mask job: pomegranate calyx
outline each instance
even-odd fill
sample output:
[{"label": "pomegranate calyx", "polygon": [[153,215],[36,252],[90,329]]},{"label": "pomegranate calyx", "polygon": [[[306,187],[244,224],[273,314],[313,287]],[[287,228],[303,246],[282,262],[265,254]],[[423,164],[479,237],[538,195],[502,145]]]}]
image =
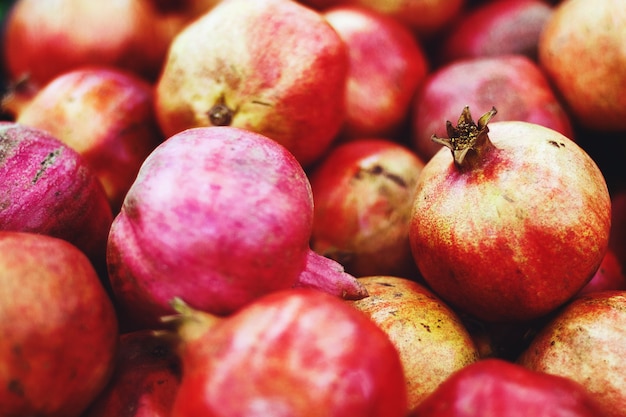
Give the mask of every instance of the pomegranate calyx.
[{"label": "pomegranate calyx", "polygon": [[210,329],[223,320],[223,318],[204,311],[195,309],[189,305],[179,297],[175,297],[169,303],[177,313],[161,317],[161,320],[164,324],[173,326],[181,340],[186,341],[194,340],[199,338]]},{"label": "pomegranate calyx", "polygon": [[235,111],[226,105],[223,95],[212,107],[207,113],[210,123],[215,126],[230,126],[234,115]]},{"label": "pomegranate calyx", "polygon": [[484,154],[494,147],[488,136],[488,123],[497,112],[496,108],[494,107],[479,118],[477,124],[473,120],[468,106],[465,106],[457,122],[457,126],[453,126],[449,119],[446,123],[446,128],[449,138],[441,138],[434,134],[431,138],[432,141],[447,147],[451,150],[455,165],[460,169],[465,170],[477,166],[480,162]]}]

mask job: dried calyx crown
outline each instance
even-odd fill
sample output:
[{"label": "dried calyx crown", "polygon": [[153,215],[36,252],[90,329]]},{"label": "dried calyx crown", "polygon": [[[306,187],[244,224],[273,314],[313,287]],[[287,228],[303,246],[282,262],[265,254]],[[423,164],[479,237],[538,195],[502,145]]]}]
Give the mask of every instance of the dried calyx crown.
[{"label": "dried calyx crown", "polygon": [[489,130],[487,124],[497,112],[495,107],[480,117],[477,124],[473,120],[468,106],[465,106],[460,116],[456,127],[449,121],[446,122],[446,128],[449,138],[442,138],[432,134],[431,140],[437,143],[451,149],[455,165],[460,169],[471,168],[476,162],[480,161],[483,154],[493,147],[493,146],[487,134]]}]

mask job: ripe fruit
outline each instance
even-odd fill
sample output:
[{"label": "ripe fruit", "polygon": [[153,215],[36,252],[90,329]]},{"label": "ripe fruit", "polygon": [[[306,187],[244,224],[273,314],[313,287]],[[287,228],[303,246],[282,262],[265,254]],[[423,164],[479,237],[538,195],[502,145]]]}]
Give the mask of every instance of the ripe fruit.
[{"label": "ripe fruit", "polygon": [[398,350],[406,378],[409,408],[413,409],[451,375],[456,371],[478,360],[478,352],[470,335],[455,312],[429,290],[416,282],[408,279],[390,276],[372,276],[359,278],[369,293],[369,297],[351,303],[376,323],[388,336]]},{"label": "ripe fruit", "polygon": [[317,417],[349,416],[354,417],[405,417],[407,410],[405,381],[397,351],[384,333],[363,314],[336,297],[312,289],[289,289],[261,297],[234,314],[222,319],[178,305],[183,316],[174,319],[180,321],[181,351],[183,376],[171,417],[214,416],[234,417],[257,415]]},{"label": "ripe fruit", "polygon": [[0,235],[0,344],[0,416],[29,416],[78,417],[106,385],[114,368],[118,326],[114,308],[89,260],[75,247],[63,240],[39,234],[2,231]]},{"label": "ripe fruit", "polygon": [[554,130],[532,123],[512,121],[487,124],[495,113],[495,109],[485,114],[475,124],[466,106],[456,127],[448,121],[448,138],[432,137],[444,146],[426,165],[419,177],[411,224],[410,237],[414,258],[423,277],[437,294],[454,306],[480,319],[499,322],[529,320],[549,313],[575,295],[591,278],[598,268],[607,249],[610,227],[611,203],[606,183],[600,170],[588,154],[575,143]]},{"label": "ripe fruit", "polygon": [[345,45],[337,33],[319,13],[292,0],[269,0],[263,1],[234,0],[222,2],[181,31],[173,41],[165,66],[156,87],[156,106],[159,123],[165,135],[170,136],[191,127],[216,126],[233,126],[263,134],[282,144],[304,165],[310,164],[325,152],[340,130],[345,114],[344,92],[348,68],[347,52]]},{"label": "ripe fruit", "polygon": [[323,15],[347,45],[350,63],[346,88],[346,117],[342,134],[350,138],[369,136],[393,136],[406,120],[414,93],[426,76],[428,64],[424,53],[414,34],[398,20],[384,14],[363,7],[339,6],[324,11]]},{"label": "ripe fruit", "polygon": [[367,295],[355,278],[345,273],[338,263],[314,253],[308,246],[313,224],[313,200],[308,178],[294,156],[278,143],[257,133],[232,127],[206,127],[190,129],[168,138],[148,156],[111,227],[107,255],[111,283],[120,307],[129,320],[143,326],[158,324],[162,315],[171,313],[170,301],[175,297],[181,297],[193,307],[217,314],[229,314],[265,293],[300,285],[323,287],[337,295],[360,298]]},{"label": "ripe fruit", "polygon": [[83,158],[79,154],[46,131],[11,122],[0,122],[0,205],[0,230],[21,231],[39,233],[65,239],[86,253],[94,263],[100,265],[104,260],[108,233],[112,220],[112,212],[102,186]]},{"label": "ripe fruit", "polygon": [[473,58],[454,61],[433,71],[421,86],[414,100],[412,114],[413,144],[418,154],[425,160],[429,159],[441,148],[431,140],[432,133],[440,136],[445,135],[445,120],[455,120],[459,109],[465,106],[476,109],[489,109],[494,105],[498,106],[499,120],[510,120],[532,122],[555,130],[574,140],[572,127],[568,116],[555,95],[545,75],[534,61],[524,55],[504,55],[500,56]]},{"label": "ripe fruit", "polygon": [[591,129],[602,131],[626,131],[626,96],[623,91],[626,81],[626,8],[621,0],[600,0],[592,3],[584,0],[565,0],[558,5],[553,15],[546,25],[540,39],[538,47],[540,65],[565,101],[577,122]]},{"label": "ripe fruit", "polygon": [[567,378],[531,371],[521,366],[499,359],[486,359],[467,366],[451,376],[412,413],[409,417],[522,417],[531,416],[554,417],[596,417],[604,415],[600,406],[592,395],[587,392],[584,386]]},{"label": "ripe fruit", "polygon": [[119,339],[119,346],[115,366],[115,370],[107,386],[91,404],[88,410],[80,417],[170,417],[173,403],[179,387],[181,376],[180,361],[176,347],[176,338],[174,334],[166,331],[156,332],[149,329],[120,334]]},{"label": "ripe fruit", "polygon": [[626,291],[605,291],[591,293],[577,298],[567,305],[539,333],[518,360],[520,364],[532,370],[569,378],[584,385],[605,408],[605,417],[622,417],[626,408],[626,365],[623,359],[626,354]]},{"label": "ripe fruit", "polygon": [[335,146],[309,173],[314,200],[314,221],[310,244],[313,250],[340,262],[348,272],[356,276],[377,275],[395,275],[411,277],[416,273],[408,238],[409,223],[417,178],[424,164],[411,150],[387,139],[366,138],[358,139]]},{"label": "ripe fruit", "polygon": [[162,140],[153,109],[153,87],[141,78],[115,68],[99,67],[81,68],[60,74],[39,91],[17,115],[16,122],[47,131],[78,152],[102,183],[113,211],[117,212],[144,159]]}]

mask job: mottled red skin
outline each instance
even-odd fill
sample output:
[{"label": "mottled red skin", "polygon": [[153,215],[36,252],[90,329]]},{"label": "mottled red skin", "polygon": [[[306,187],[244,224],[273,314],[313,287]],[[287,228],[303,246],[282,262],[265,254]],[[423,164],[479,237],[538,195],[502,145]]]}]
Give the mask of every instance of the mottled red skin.
[{"label": "mottled red skin", "polygon": [[294,289],[274,293],[259,299],[233,315],[207,328],[201,329],[192,337],[183,336],[181,355],[183,366],[183,377],[171,417],[217,416],[240,417],[254,415],[325,417],[345,416],[360,417],[404,417],[407,412],[406,391],[402,366],[397,352],[385,333],[363,314],[338,298],[315,290]]},{"label": "mottled red skin", "polygon": [[379,275],[384,274],[412,277],[416,274],[408,239],[408,228],[416,180],[424,164],[410,149],[390,140],[377,138],[360,138],[334,147],[309,174],[315,203],[314,221],[311,242],[313,250],[337,260],[343,264],[348,272],[356,276]]},{"label": "mottled red skin", "polygon": [[[120,306],[131,322],[141,326],[158,326],[162,315],[173,313],[169,302],[175,297],[180,297],[194,307],[218,314],[229,314],[261,295],[275,290],[289,288],[298,283],[299,275],[306,269],[311,251],[309,243],[313,219],[313,200],[309,182],[300,164],[285,148],[267,137],[242,129],[230,127],[205,127],[187,130],[169,138],[155,149],[145,161],[110,229],[107,258],[111,283]],[[333,267],[320,270],[317,275],[332,283],[337,275],[346,276],[338,264],[333,262]]]},{"label": "mottled red skin", "polygon": [[411,413],[409,417],[522,417],[533,416],[556,417],[597,417],[602,415],[602,408],[583,386],[567,378],[531,371],[519,365],[499,359],[485,359],[469,365],[454,374],[445,381]]},{"label": "mottled red skin", "polygon": [[153,99],[153,86],[146,81],[132,74],[115,68],[101,67],[83,68],[67,71],[56,77],[36,94],[25,108],[17,115],[16,122],[47,131],[80,153],[103,185],[113,211],[117,212],[144,159],[162,141],[162,135],[156,122]]},{"label": "mottled red skin", "polygon": [[537,47],[541,30],[553,12],[553,6],[543,0],[508,0],[506,1],[492,1],[482,3],[457,18],[457,24],[451,26],[441,44],[441,49],[438,53],[440,63],[446,63],[465,58],[511,54],[521,54],[535,59],[537,54]]},{"label": "mottled red skin", "polygon": [[185,16],[161,15],[152,0],[121,0],[102,3],[85,2],[81,0],[20,0],[8,18],[4,40],[3,52],[9,78],[15,81],[27,76],[31,82],[40,87],[63,72],[87,65],[108,65],[127,69],[149,80],[153,80],[158,76],[171,40],[189,19]]},{"label": "mottled red skin", "polygon": [[609,247],[598,269],[592,278],[578,294],[578,296],[594,292],[609,290],[626,290],[626,276],[624,273],[623,267],[612,249]]},{"label": "mottled red skin", "polygon": [[119,348],[114,373],[105,390],[93,401],[88,409],[81,417],[167,417],[171,416],[171,409],[181,380],[180,360],[176,350],[175,335],[168,333],[156,333],[151,330],[145,330],[120,334]]},{"label": "mottled red skin", "polygon": [[[268,0],[261,2],[250,2],[246,0],[232,0],[221,3],[181,31],[172,42],[164,68],[156,86],[156,108],[160,126],[165,135],[169,136],[188,128],[214,125],[208,114],[217,103],[232,109],[232,120],[226,125],[247,129],[267,136],[282,144],[305,166],[310,165],[326,151],[339,132],[345,116],[344,91],[348,69],[347,48],[337,33],[319,13],[294,1]],[[214,38],[219,42],[206,42]]]},{"label": "mottled red skin", "polygon": [[112,212],[102,185],[82,157],[75,151],[50,134],[42,130],[10,122],[0,122],[0,175],[3,179],[0,183],[0,230],[23,231],[49,235],[67,240],[87,254],[92,261],[99,265],[104,261],[108,233],[112,220]]},{"label": "mottled red skin", "polygon": [[604,417],[622,417],[626,408],[626,364],[623,359],[626,355],[626,291],[600,291],[581,296],[567,305],[540,331],[526,350],[518,359],[518,363],[530,369],[569,378],[584,385],[604,407]]},{"label": "mottled red skin", "polygon": [[428,62],[420,44],[408,27],[397,20],[380,12],[356,6],[338,6],[324,11],[323,15],[347,45],[350,64],[346,88],[346,116],[342,134],[351,138],[367,136],[389,136],[397,132],[407,117],[413,97],[418,86],[424,79],[428,70]]},{"label": "mottled red skin", "polygon": [[2,231],[0,237],[0,297],[3,301],[0,306],[0,415],[7,417],[38,416],[61,417],[78,417],[105,386],[113,370],[118,337],[118,326],[114,308],[93,267],[83,253],[63,240],[37,234]]},{"label": "mottled red skin", "polygon": [[430,140],[433,133],[441,137],[446,137],[445,120],[457,121],[460,109],[467,105],[477,114],[482,114],[495,106],[498,111],[498,121],[512,120],[525,121],[542,125],[557,131],[574,140],[573,128],[568,115],[556,97],[546,77],[535,62],[523,55],[505,55],[490,57],[470,58],[452,62],[431,73],[422,85],[415,97],[412,112],[412,138],[414,147],[421,157],[428,161],[441,147]]},{"label": "mottled red skin", "polygon": [[429,161],[420,174],[410,231],[410,237],[414,258],[425,281],[445,300],[469,314],[486,321],[501,322],[531,320],[551,312],[575,295],[591,278],[598,268],[607,249],[610,227],[611,204],[606,182],[595,162],[576,144],[554,130],[526,122],[491,122],[489,134],[495,149],[487,153],[477,168],[464,171],[457,169],[449,149],[444,148]]},{"label": "mottled red skin", "polygon": [[621,0],[605,0],[590,2],[583,0],[566,0],[558,4],[553,16],[545,26],[540,38],[538,48],[538,58],[540,66],[562,98],[569,111],[580,125],[594,130],[608,132],[626,132],[626,95],[623,90],[626,83],[626,51],[623,46],[626,42],[626,8]]}]

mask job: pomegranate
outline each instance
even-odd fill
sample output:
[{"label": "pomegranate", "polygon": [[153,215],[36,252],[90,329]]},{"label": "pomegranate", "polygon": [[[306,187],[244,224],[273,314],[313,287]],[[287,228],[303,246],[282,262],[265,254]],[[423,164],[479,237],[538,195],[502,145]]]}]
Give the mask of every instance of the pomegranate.
[{"label": "pomegranate", "polygon": [[85,160],[74,150],[46,131],[11,122],[0,122],[0,206],[0,230],[35,232],[65,239],[86,253],[95,264],[99,265],[104,262],[108,234],[113,215],[103,188],[95,174],[88,166]]},{"label": "pomegranate", "polygon": [[574,140],[572,126],[568,115],[555,95],[545,75],[534,61],[524,55],[503,55],[488,57],[470,58],[451,62],[431,73],[417,93],[413,103],[412,118],[413,147],[424,160],[430,159],[439,149],[438,145],[430,140],[433,133],[441,136],[445,134],[445,120],[455,120],[459,109],[467,105],[471,108],[488,109],[495,103],[501,120],[525,121],[545,126],[555,130]]},{"label": "pomegranate", "polygon": [[155,0],[113,0],[105,2],[96,2],[81,0],[18,0],[7,18],[3,46],[3,53],[9,78],[16,81],[25,77],[38,88],[42,87],[53,78],[66,71],[87,65],[106,65],[127,69],[149,80],[155,80],[160,71],[171,40],[194,16],[189,16],[184,13],[166,13],[160,10]]},{"label": "pomegranate", "polygon": [[356,417],[404,417],[407,412],[405,379],[398,353],[386,334],[363,314],[338,298],[313,289],[287,289],[263,296],[227,318],[221,318],[186,307],[180,301],[176,303],[182,314],[178,317],[183,378],[173,408],[172,417],[212,416],[235,417],[257,415],[317,417],[351,416]]},{"label": "pomegranate", "polygon": [[1,231],[0,239],[0,335],[0,416],[23,416],[78,417],[102,390],[113,372],[118,338],[118,324],[113,306],[88,258],[74,246],[63,240],[40,234]]},{"label": "pomegranate", "polygon": [[313,199],[309,181],[302,167],[287,149],[273,140],[251,131],[232,127],[200,127],[186,130],[169,138],[157,147],[144,162],[110,230],[107,258],[111,283],[122,310],[129,320],[143,326],[157,325],[161,316],[172,312],[169,302],[176,296],[183,298],[193,307],[217,314],[229,314],[261,295],[276,290],[300,285],[321,288],[347,298],[360,298],[367,295],[362,286],[337,263],[313,252],[309,245],[313,224]]},{"label": "pomegranate", "polygon": [[459,17],[457,25],[447,32],[440,46],[441,50],[439,58],[440,62],[451,62],[459,59],[514,54],[520,54],[536,60],[540,34],[545,24],[551,18],[555,7],[544,0],[508,0],[484,2]]},{"label": "pomegranate", "polygon": [[580,384],[567,378],[531,371],[519,365],[499,359],[484,359],[461,369],[441,384],[437,390],[427,397],[409,417],[522,417],[531,416],[554,417],[596,417],[604,415],[601,407],[592,395]]},{"label": "pomegranate", "polygon": [[626,291],[601,291],[587,294],[577,298],[564,307],[539,333],[518,359],[518,363],[532,370],[565,377],[583,384],[605,408],[605,412],[601,415],[609,417],[623,417],[626,409],[626,364],[623,359],[626,355]]},{"label": "pomegranate", "polygon": [[547,23],[540,37],[538,48],[539,63],[561,96],[577,122],[584,126],[595,130],[624,132],[626,128],[626,95],[624,91],[626,80],[626,9],[622,0],[600,0],[593,2],[582,0],[563,0],[557,7],[554,14]]},{"label": "pomegranate", "polygon": [[309,173],[314,200],[314,219],[311,246],[314,251],[336,260],[342,264],[348,272],[356,276],[387,274],[413,277],[416,273],[408,238],[409,223],[417,178],[425,163],[409,149],[388,139],[364,138],[343,143],[333,148]]},{"label": "pomegranate", "polygon": [[612,290],[626,290],[626,276],[622,266],[615,253],[609,246],[609,247],[603,258],[599,268],[588,283],[579,291],[578,295],[586,294],[599,291]]},{"label": "pomegranate", "polygon": [[395,136],[406,121],[415,91],[425,78],[428,70],[428,63],[421,45],[410,29],[397,20],[387,15],[367,8],[355,6],[337,6],[324,11],[323,15],[347,45],[349,60],[348,78],[346,85],[346,114],[342,132],[345,137],[352,138],[367,136]]},{"label": "pomegranate", "polygon": [[469,108],[465,107],[455,128],[449,121],[447,127],[449,138],[433,136],[433,140],[445,146],[427,163],[419,177],[410,230],[410,240],[415,261],[424,279],[445,301],[480,319],[499,322],[529,320],[547,314],[570,299],[590,280],[598,268],[608,247],[611,212],[610,196],[602,173],[591,157],[574,142],[554,130],[529,122],[509,121],[487,124],[496,112],[495,108],[481,116],[477,124],[472,119]]},{"label": "pomegranate", "polygon": [[172,407],[180,382],[181,374],[180,361],[176,348],[176,338],[174,333],[163,331],[141,330],[121,334],[119,338],[119,347],[113,375],[107,386],[91,404],[88,410],[80,417],[170,417]]},{"label": "pomegranate", "polygon": [[146,81],[132,74],[114,68],[100,67],[83,67],[60,74],[39,91],[17,115],[16,122],[47,131],[80,153],[103,185],[113,211],[117,212],[144,159],[163,138],[157,125],[153,107],[153,87]]},{"label": "pomegranate", "polygon": [[402,362],[407,385],[408,403],[411,410],[421,402],[453,373],[479,359],[479,354],[469,333],[456,313],[438,297],[425,287],[412,280],[391,276],[370,276],[359,278],[368,291],[369,297],[351,302],[357,309],[363,312],[382,328],[397,348]]}]

